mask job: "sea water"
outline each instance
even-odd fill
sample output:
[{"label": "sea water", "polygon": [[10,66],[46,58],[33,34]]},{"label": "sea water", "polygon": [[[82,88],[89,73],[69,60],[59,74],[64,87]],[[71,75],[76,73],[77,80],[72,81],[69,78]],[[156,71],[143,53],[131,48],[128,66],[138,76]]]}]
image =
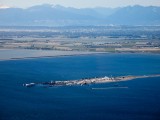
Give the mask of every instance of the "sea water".
[{"label": "sea water", "polygon": [[136,75],[143,75],[160,74],[160,55],[156,54],[99,54],[95,55],[75,56],[69,56],[49,58],[26,59],[20,60],[0,61],[0,120],[98,120],[160,120],[160,77],[152,78],[146,78],[116,83],[120,86],[115,88],[114,83],[97,84],[83,86],[45,87],[40,86],[38,87],[27,88],[23,86],[24,83],[37,82],[42,82],[54,80],[72,80],[84,78],[111,76]]}]

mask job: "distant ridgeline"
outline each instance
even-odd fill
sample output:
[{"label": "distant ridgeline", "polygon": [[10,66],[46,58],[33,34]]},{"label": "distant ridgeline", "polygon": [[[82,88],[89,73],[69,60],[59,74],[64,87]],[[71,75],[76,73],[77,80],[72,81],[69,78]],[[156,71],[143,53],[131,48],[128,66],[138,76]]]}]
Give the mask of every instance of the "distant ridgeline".
[{"label": "distant ridgeline", "polygon": [[69,8],[64,7],[59,5],[55,6],[47,4],[43,4],[45,5],[34,6],[26,9],[16,8],[12,8],[0,9],[0,26],[75,26],[87,26],[94,25],[98,26],[107,25],[160,25],[160,7],[156,7],[152,6],[145,7],[136,5],[137,6],[130,6],[118,8],[104,8],[100,7],[94,8],[88,8],[78,9],[69,7]]}]

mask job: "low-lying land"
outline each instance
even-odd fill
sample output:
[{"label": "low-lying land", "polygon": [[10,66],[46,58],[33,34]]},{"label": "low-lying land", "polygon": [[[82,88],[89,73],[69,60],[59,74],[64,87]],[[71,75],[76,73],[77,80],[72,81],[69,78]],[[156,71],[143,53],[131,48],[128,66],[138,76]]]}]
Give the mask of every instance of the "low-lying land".
[{"label": "low-lying land", "polygon": [[84,51],[86,52],[82,51],[66,51],[50,50],[34,50],[18,49],[2,49],[4,50],[0,50],[0,61],[6,60],[10,60],[25,59],[41,58],[44,57],[50,57],[65,56],[80,55],[98,54],[101,54],[105,52],[90,52]]},{"label": "low-lying land", "polygon": [[141,78],[157,77],[160,77],[160,74],[156,74],[158,75],[152,75],[136,76],[126,76],[110,77],[105,77],[107,76],[100,78],[87,78],[79,80],[75,80],[61,81],[52,81],[48,82],[36,83],[23,84],[24,86],[29,87],[35,86],[38,85],[46,86],[50,87],[57,86],[74,86],[79,85],[83,86],[81,85],[96,84],[102,83],[117,82],[131,80]]},{"label": "low-lying land", "polygon": [[47,28],[31,27],[6,27],[0,28],[0,49],[15,49],[40,50],[46,50],[69,51],[92,52],[113,52],[111,53],[118,52],[143,52],[160,53],[160,27],[158,26],[98,26],[100,27],[92,26],[88,27],[62,27],[58,28],[51,27]]},{"label": "low-lying land", "polygon": [[63,38],[57,37],[55,38],[39,38],[41,39],[35,38],[27,38],[12,40],[0,40],[0,49],[17,49],[36,50],[50,50],[67,51],[71,51],[98,52],[149,52],[160,53],[160,41],[158,40],[123,40],[126,38],[110,38],[106,37],[88,38],[83,38],[85,37],[79,38]]}]

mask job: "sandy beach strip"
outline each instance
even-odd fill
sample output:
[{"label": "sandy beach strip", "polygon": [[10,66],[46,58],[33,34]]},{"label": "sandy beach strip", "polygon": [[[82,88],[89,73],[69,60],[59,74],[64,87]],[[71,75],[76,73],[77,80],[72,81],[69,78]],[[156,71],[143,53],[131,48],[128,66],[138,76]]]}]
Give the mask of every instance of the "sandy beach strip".
[{"label": "sandy beach strip", "polygon": [[98,54],[103,54],[107,52],[95,52],[79,51],[65,51],[49,50],[37,50],[21,49],[0,49],[0,61],[9,60],[27,59],[40,58],[45,57],[49,57],[64,56],[80,55]]}]

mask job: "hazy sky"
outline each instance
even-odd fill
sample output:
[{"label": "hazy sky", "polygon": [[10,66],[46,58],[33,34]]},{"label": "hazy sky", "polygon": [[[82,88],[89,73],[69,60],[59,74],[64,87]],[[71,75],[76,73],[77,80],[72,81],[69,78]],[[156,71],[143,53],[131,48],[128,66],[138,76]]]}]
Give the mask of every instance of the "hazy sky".
[{"label": "hazy sky", "polygon": [[96,6],[103,7],[117,7],[131,5],[138,5],[149,6],[151,5],[156,6],[160,6],[160,0],[0,0],[0,4],[2,7],[2,5],[6,6],[19,7],[24,8],[40,4],[45,4],[47,3],[56,5],[57,4],[62,5],[68,7],[84,8],[87,7],[98,7]]}]

